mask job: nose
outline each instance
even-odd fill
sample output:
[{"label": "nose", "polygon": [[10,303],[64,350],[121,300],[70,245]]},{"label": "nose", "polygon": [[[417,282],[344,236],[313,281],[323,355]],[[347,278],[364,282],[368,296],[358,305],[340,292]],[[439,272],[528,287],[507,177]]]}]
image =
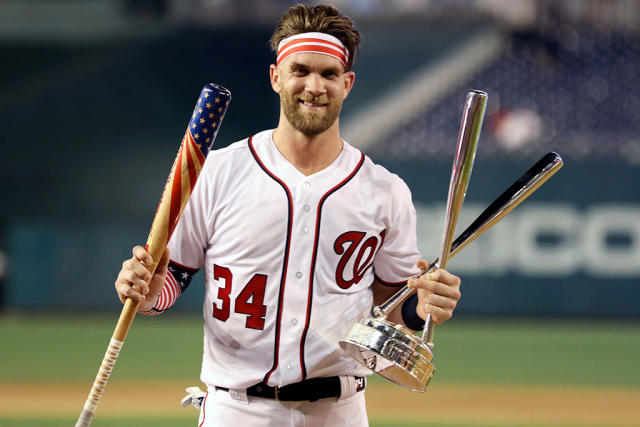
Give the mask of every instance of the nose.
[{"label": "nose", "polygon": [[326,88],[324,84],[320,75],[316,73],[310,73],[307,77],[305,86],[305,90],[314,96],[318,96],[323,94],[326,92]]}]

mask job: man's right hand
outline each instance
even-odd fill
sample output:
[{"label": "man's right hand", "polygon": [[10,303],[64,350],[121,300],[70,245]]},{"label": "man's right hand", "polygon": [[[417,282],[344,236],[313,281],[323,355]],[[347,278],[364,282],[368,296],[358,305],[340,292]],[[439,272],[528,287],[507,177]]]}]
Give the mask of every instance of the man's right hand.
[{"label": "man's right hand", "polygon": [[135,246],[132,251],[132,257],[122,263],[122,267],[115,282],[115,287],[121,301],[124,303],[127,298],[141,302],[138,311],[142,312],[151,310],[155,305],[159,295],[164,285],[165,278],[167,271],[169,259],[169,249],[166,248],[152,277],[146,266],[153,265],[153,259],[143,246]]}]

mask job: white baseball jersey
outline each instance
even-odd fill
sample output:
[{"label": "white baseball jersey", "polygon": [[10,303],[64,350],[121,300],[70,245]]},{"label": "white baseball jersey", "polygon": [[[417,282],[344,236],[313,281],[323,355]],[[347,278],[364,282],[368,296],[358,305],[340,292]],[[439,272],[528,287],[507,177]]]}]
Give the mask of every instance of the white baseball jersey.
[{"label": "white baseball jersey", "polygon": [[398,285],[419,272],[415,264],[419,257],[416,239],[416,217],[409,190],[404,182],[345,142],[342,152],[330,167],[306,177],[283,157],[273,142],[271,129],[209,154],[195,188],[169,244],[172,261],[192,271],[204,267],[206,290],[203,311],[205,321],[203,362],[201,380],[210,387],[245,388],[264,380],[271,386],[282,386],[308,378],[341,375],[367,375],[371,373],[338,348],[338,341],[346,336],[353,323],[368,316],[372,305],[371,285],[375,276],[383,283]]}]

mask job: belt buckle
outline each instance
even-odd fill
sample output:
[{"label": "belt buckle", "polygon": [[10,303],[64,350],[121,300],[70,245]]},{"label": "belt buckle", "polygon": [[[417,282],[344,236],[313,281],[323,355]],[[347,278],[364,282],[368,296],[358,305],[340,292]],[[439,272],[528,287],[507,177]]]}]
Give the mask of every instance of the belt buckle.
[{"label": "belt buckle", "polygon": [[279,396],[279,386],[275,385],[277,386],[274,386],[274,390],[275,400],[280,401]]}]

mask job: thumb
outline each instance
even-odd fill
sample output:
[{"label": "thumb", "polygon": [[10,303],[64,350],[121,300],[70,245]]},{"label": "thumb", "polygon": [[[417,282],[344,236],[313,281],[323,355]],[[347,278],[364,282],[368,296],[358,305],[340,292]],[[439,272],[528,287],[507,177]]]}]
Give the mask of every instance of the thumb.
[{"label": "thumb", "polygon": [[165,249],[159,261],[153,276],[149,284],[150,291],[149,295],[153,297],[159,294],[164,286],[165,278],[167,273],[169,260],[169,250]]},{"label": "thumb", "polygon": [[429,266],[429,262],[428,261],[424,259],[421,259],[416,262],[416,265],[421,271],[423,273],[427,270]]},{"label": "thumb", "polygon": [[170,258],[170,253],[169,248],[165,248],[165,249],[160,260],[156,269],[156,270],[155,274],[160,275],[163,277],[165,276],[168,269],[168,265]]}]

